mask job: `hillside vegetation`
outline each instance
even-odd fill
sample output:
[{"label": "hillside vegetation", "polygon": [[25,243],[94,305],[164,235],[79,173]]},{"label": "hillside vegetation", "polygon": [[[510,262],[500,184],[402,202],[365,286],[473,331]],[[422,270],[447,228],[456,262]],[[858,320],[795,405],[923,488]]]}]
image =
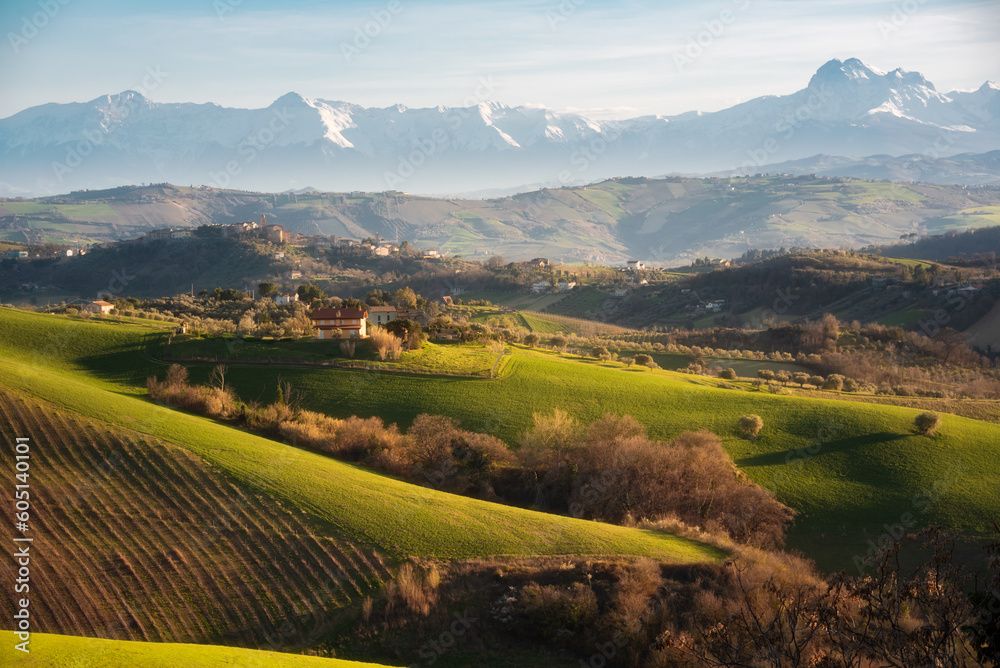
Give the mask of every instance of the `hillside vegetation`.
[{"label": "hillside vegetation", "polygon": [[[116,425],[126,426],[180,446],[261,492],[308,513],[335,529],[341,538],[363,542],[393,557],[416,556],[463,558],[503,555],[574,554],[623,554],[683,561],[718,558],[721,553],[713,548],[658,532],[644,531],[528,511],[460,497],[409,484],[203,419],[156,405],[131,395],[145,394],[145,377],[157,366],[140,357],[145,334],[126,325],[68,322],[58,318],[27,315],[4,309],[0,313],[0,383],[41,396],[58,405]],[[53,349],[51,357],[34,357],[29,336],[33,328],[43,340],[48,335],[75,336],[70,344]],[[104,350],[104,334],[117,330],[122,336],[118,345]],[[104,377],[85,367],[99,358]],[[128,381],[137,375],[143,376],[141,386]],[[65,326],[78,327],[71,335]],[[72,364],[83,374],[68,368]]]},{"label": "hillside vegetation", "polygon": [[[703,428],[720,435],[729,454],[746,474],[800,514],[788,542],[833,569],[847,567],[906,512],[925,526],[935,522],[983,536],[1000,502],[992,463],[1000,453],[1000,426],[948,415],[934,439],[913,432],[914,409],[715,388],[707,379],[515,348],[501,378],[492,381],[311,368],[230,366],[227,382],[246,399],[272,401],[279,377],[304,394],[303,406],[338,417],[377,415],[406,428],[420,412],[456,417],[464,428],[494,434],[512,444],[531,424],[533,414],[560,408],[587,423],[607,412],[634,415],[654,437],[667,440],[686,430]],[[298,504],[307,503],[353,536],[363,535],[391,554],[438,554],[442,556],[576,552],[584,549],[646,553],[673,550],[657,538],[602,525],[577,525],[563,518],[534,515],[462,499],[460,508],[450,507],[441,494],[386,480],[377,491],[367,487],[369,473],[248,435],[231,443],[232,429],[96,389],[143,395],[146,376],[157,371],[157,365],[141,360],[148,332],[130,325],[75,322],[57,317],[0,310],[0,342],[6,361],[1,368],[32,391],[112,421],[124,413],[145,424],[150,433],[184,441],[185,446],[239,475],[268,470],[267,489]],[[757,440],[742,439],[736,426],[740,415],[760,414],[766,426]],[[33,358],[32,343],[60,336],[68,342],[40,360]],[[344,518],[332,510],[340,503],[364,504],[371,516]],[[420,517],[421,536],[399,534],[413,517]],[[448,549],[435,544],[431,537],[444,529],[450,517]],[[320,482],[335,471],[345,482],[331,489]],[[192,379],[204,383],[211,367],[192,367]],[[499,524],[516,533],[510,538],[486,528]],[[559,537],[554,543],[540,538],[553,528]],[[581,526],[601,534],[584,538]]]},{"label": "hillside vegetation", "polygon": [[83,192],[25,202],[0,202],[0,238],[16,241],[74,242],[134,236],[145,228],[257,220],[262,213],[295,232],[363,238],[370,235],[406,239],[422,247],[434,247],[466,257],[500,255],[512,260],[545,257],[576,261],[621,261],[632,258],[668,264],[703,256],[734,257],[749,248],[776,248],[780,246],[857,247],[872,243],[891,243],[907,232],[935,233],[986,225],[994,218],[963,214],[1000,204],[998,188],[907,184],[834,177],[768,176],[730,179],[620,178],[586,186],[543,190],[490,200],[438,199],[395,193],[344,194],[340,193],[271,194],[197,189],[166,185]]}]

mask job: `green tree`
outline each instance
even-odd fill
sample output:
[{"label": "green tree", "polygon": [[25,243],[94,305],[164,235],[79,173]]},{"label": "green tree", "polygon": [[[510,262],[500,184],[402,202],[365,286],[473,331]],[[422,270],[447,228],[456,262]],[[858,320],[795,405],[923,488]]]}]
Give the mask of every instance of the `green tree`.
[{"label": "green tree", "polygon": [[738,424],[740,430],[747,438],[756,439],[764,425],[762,418],[755,414],[740,416]]},{"label": "green tree", "polygon": [[822,389],[826,390],[839,391],[844,388],[844,377],[839,374],[830,374],[825,380],[822,385]]},{"label": "green tree", "polygon": [[306,283],[298,286],[297,293],[301,301],[310,302],[314,300],[321,300],[326,298],[327,296],[320,288],[310,283]]},{"label": "green tree", "polygon": [[927,411],[917,415],[914,420],[914,424],[919,434],[927,436],[933,436],[941,424],[942,420],[941,415],[936,413]]},{"label": "green tree", "polygon": [[416,308],[418,296],[416,294],[409,286],[402,288],[393,293],[392,300],[395,305],[400,308]]},{"label": "green tree", "polygon": [[262,298],[266,298],[271,297],[277,293],[277,288],[275,284],[271,282],[262,282],[258,284],[258,292]]},{"label": "green tree", "polygon": [[635,364],[642,366],[646,366],[652,369],[657,367],[656,363],[650,355],[646,354],[636,354],[635,357]]}]

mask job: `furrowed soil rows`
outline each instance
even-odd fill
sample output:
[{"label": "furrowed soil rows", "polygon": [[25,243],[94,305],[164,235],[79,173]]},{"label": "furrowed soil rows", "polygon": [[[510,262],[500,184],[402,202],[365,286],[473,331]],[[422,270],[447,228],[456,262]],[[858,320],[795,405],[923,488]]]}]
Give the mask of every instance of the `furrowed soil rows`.
[{"label": "furrowed soil rows", "polygon": [[[217,643],[258,647],[269,642],[293,647],[318,641],[312,636],[333,611],[355,603],[392,576],[382,557],[367,547],[335,539],[270,499],[221,475],[198,458],[170,444],[139,433],[88,420],[40,400],[19,396],[0,386],[0,425],[5,461],[12,461],[14,438],[31,438],[31,597],[34,623],[47,632],[117,639],[168,642]],[[14,569],[2,569],[0,584],[8,593],[13,590]],[[0,539],[11,545],[14,528],[2,522]]]}]

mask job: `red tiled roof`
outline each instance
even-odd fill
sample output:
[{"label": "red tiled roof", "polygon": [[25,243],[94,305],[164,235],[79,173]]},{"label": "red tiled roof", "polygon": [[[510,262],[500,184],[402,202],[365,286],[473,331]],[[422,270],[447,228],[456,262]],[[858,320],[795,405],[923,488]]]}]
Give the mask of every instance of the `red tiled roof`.
[{"label": "red tiled roof", "polygon": [[397,309],[393,306],[373,306],[368,308],[370,312],[395,312]]},{"label": "red tiled roof", "polygon": [[367,310],[356,308],[319,308],[313,310],[310,317],[314,320],[339,319],[359,319],[366,318],[368,314]]}]

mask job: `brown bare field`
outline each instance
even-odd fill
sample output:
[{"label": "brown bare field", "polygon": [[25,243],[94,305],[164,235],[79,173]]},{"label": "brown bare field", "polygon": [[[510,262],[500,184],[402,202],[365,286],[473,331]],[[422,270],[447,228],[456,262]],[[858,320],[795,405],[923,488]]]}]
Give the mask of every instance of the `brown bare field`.
[{"label": "brown bare field", "polygon": [[[30,437],[30,500],[31,572],[30,593],[33,627],[47,632],[126,640],[219,644],[284,649],[314,645],[330,632],[341,610],[356,603],[391,577],[384,560],[374,551],[331,538],[320,525],[284,509],[277,502],[231,482],[200,459],[175,446],[140,433],[95,422],[36,399],[19,396],[0,387],[0,427],[5,461],[12,462],[15,437]],[[16,567],[0,571],[0,587],[12,597]],[[0,538],[10,546],[16,530],[8,520],[0,529]],[[13,488],[13,464],[4,467]]]}]

